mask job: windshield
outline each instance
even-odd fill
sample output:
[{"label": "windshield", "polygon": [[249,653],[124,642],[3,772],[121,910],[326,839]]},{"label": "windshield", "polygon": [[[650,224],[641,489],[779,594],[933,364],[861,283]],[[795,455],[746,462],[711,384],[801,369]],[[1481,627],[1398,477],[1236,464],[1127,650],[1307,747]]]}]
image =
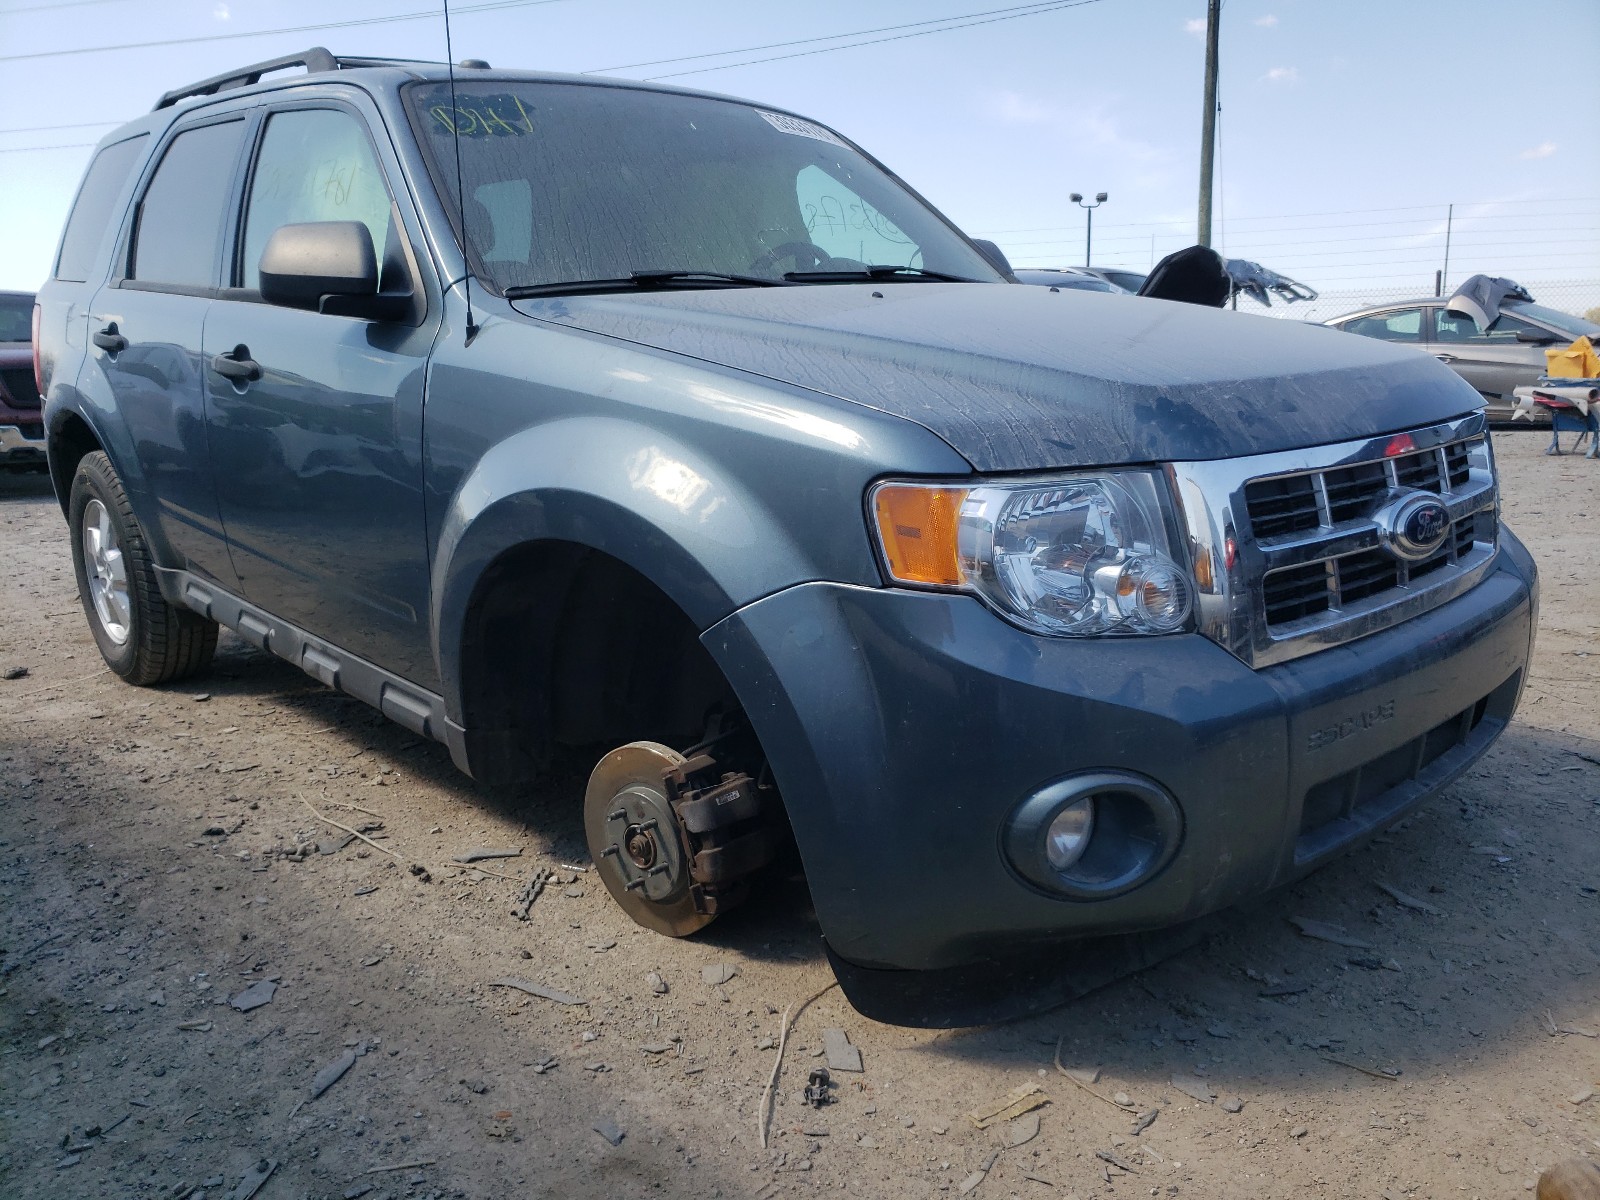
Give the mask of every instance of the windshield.
[{"label": "windshield", "polygon": [[[915,279],[918,271],[999,283],[997,272],[943,220],[866,157],[820,125],[736,102],[609,86],[521,81],[458,83],[455,106],[444,83],[413,84],[406,91],[409,113],[428,154],[436,187],[455,209],[457,195],[453,140],[459,136],[468,252],[475,271],[498,290],[582,281],[627,280],[641,272],[742,276],[775,282],[803,281],[808,273],[829,272],[828,282],[849,281],[841,274],[875,265],[910,268],[896,278]],[[678,281],[688,286],[714,286],[705,279]]]},{"label": "windshield", "polygon": [[0,295],[0,342],[31,342],[31,323],[34,300],[33,295]]},{"label": "windshield", "polygon": [[1600,326],[1581,317],[1534,303],[1524,303],[1505,305],[1505,310],[1527,317],[1569,334],[1573,339],[1583,336],[1593,337],[1600,334]]}]

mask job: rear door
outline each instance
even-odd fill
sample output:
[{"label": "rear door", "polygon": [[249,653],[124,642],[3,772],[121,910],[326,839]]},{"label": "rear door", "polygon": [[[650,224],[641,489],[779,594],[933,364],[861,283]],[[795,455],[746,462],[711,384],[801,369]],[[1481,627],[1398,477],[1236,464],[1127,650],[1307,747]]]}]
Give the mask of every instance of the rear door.
[{"label": "rear door", "polygon": [[[426,633],[429,584],[421,469],[421,430],[425,367],[434,334],[413,243],[390,180],[398,177],[391,149],[372,135],[383,127],[362,100],[329,99],[270,105],[255,139],[241,205],[230,277],[205,325],[203,369],[221,512],[244,597],[268,612],[408,679],[426,683],[436,678]],[[355,220],[367,225],[389,291],[414,291],[416,306],[407,320],[381,322],[266,304],[259,290],[260,254],[274,231],[285,224]],[[258,378],[226,376],[226,361],[256,363]]]},{"label": "rear door", "polygon": [[124,475],[164,564],[183,567],[230,587],[235,584],[219,517],[203,408],[204,392],[200,365],[204,325],[220,281],[223,235],[236,187],[238,164],[247,121],[235,112],[190,121],[172,130],[140,185],[131,226],[119,251],[113,277],[89,305],[88,355],[79,389],[106,398],[114,409],[108,420],[122,428],[109,440],[124,447],[116,464]]}]

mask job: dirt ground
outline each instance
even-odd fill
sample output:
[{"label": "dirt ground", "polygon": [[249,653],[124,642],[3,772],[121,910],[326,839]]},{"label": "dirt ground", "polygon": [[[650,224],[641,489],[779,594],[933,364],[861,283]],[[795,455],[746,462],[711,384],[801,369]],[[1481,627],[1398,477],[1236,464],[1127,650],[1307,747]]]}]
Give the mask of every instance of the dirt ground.
[{"label": "dirt ground", "polygon": [[[103,669],[78,606],[63,520],[41,476],[0,479],[0,666],[29,672],[0,686],[0,1195],[7,1197],[605,1197],[949,1196],[1058,1198],[1497,1197],[1527,1194],[1541,1169],[1566,1156],[1599,1154],[1600,1051],[1600,462],[1542,456],[1543,433],[1497,434],[1507,520],[1531,543],[1544,575],[1538,656],[1516,721],[1480,766],[1411,819],[1191,951],[1049,1015],[975,1031],[915,1031],[870,1023],[828,990],[799,1014],[785,1050],[767,1150],[759,1145],[758,1114],[783,1013],[832,981],[801,883],[780,883],[694,940],[672,941],[634,928],[583,871],[579,775],[518,804],[485,795],[454,770],[446,753],[228,635],[204,679],[150,691],[126,687]],[[829,1026],[845,1030],[864,1060],[819,1112],[798,1096]],[[1021,1086],[1038,1085],[1049,1103],[1021,1120],[980,1132],[964,1114]],[[1287,916],[1336,923],[1370,950],[1302,937]],[[529,873],[544,865],[559,872],[521,922],[510,911]],[[588,1001],[566,1006],[491,982],[516,976]],[[474,847],[522,848],[522,857],[465,868],[450,860]],[[268,980],[271,1003],[243,1012],[227,1002]],[[1058,1036],[1066,1066],[1100,1072],[1089,1089],[1054,1067]],[[349,843],[310,808],[374,838]]]}]

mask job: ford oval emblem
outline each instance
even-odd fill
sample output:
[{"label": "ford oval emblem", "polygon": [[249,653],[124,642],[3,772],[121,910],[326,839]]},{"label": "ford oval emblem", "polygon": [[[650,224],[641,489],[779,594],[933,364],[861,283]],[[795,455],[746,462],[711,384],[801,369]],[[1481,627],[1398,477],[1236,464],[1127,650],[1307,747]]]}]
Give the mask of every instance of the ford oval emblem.
[{"label": "ford oval emblem", "polygon": [[1374,518],[1380,540],[1387,550],[1397,557],[1409,561],[1420,561],[1432,555],[1446,539],[1451,525],[1448,509],[1435,496],[1420,492],[1410,492],[1396,499],[1379,511]]}]

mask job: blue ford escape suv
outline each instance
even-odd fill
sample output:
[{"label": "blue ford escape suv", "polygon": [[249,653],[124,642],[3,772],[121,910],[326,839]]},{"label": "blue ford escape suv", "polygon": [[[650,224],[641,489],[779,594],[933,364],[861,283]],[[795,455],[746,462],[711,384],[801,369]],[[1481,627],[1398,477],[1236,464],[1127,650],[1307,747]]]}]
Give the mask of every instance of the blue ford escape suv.
[{"label": "blue ford escape suv", "polygon": [[[1369,339],[1162,301],[1026,287],[874,159],[831,130],[795,114],[726,97],[607,79],[351,58],[314,50],[184,87],[102,140],[37,301],[47,446],[89,623],[109,667],[133,684],[159,684],[205,669],[221,624],[430,738],[486,786],[527,787],[562,747],[598,760],[581,803],[594,864],[614,899],[642,926],[685,936],[734,905],[787,846],[797,849],[829,951],[854,1002],[1008,963],[996,1011],[1018,1011],[1039,973],[1072,963],[1074,945],[1177,927],[1291,881],[1401,816],[1480,757],[1512,716],[1530,653],[1537,604],[1534,563],[1499,519],[1494,458],[1476,393],[1440,363]],[[897,1019],[957,1020],[932,1001]]]}]

